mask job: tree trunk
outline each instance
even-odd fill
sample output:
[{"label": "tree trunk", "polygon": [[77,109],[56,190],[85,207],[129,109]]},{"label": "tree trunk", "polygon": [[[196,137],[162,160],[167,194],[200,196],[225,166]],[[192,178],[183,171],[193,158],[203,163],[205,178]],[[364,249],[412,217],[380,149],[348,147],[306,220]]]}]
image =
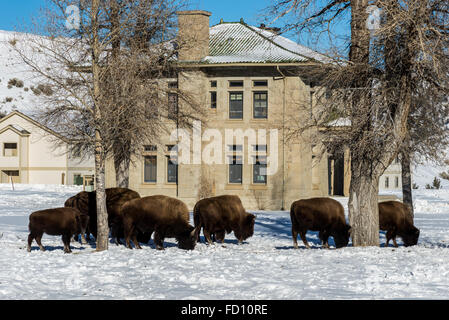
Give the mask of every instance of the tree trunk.
[{"label": "tree trunk", "polygon": [[97,131],[96,136],[97,138],[95,152],[95,168],[96,190],[96,199],[97,221],[97,237],[96,250],[99,251],[108,250],[109,235],[108,216],[106,204],[105,181],[105,159],[103,149],[101,142],[101,137]]},{"label": "tree trunk", "polygon": [[91,17],[92,35],[92,75],[94,99],[94,115],[96,124],[95,133],[95,168],[96,190],[97,227],[97,238],[96,251],[108,250],[109,231],[108,222],[108,217],[106,205],[105,182],[105,151],[99,126],[102,119],[101,107],[100,72],[99,59],[101,51],[100,49],[99,32],[99,23],[98,19],[100,0],[92,0],[92,7]]},{"label": "tree trunk", "polygon": [[411,170],[411,166],[409,154],[405,153],[407,152],[402,152],[401,155],[401,167],[402,185],[403,199],[403,203],[409,207],[410,211],[410,216],[413,221],[414,215],[413,204],[412,193]]},{"label": "tree trunk", "polygon": [[[366,114],[366,108],[359,108],[370,104],[370,92],[356,89],[352,95],[352,114],[351,119],[353,127],[361,134],[352,142],[351,151],[351,172],[350,193],[348,205],[349,217],[349,222],[352,228],[351,234],[353,246],[379,246],[378,188],[380,174],[373,165],[368,145],[364,141],[366,135],[370,135],[373,129],[369,120],[371,116]],[[371,84],[370,76],[367,72],[367,67],[369,63],[370,43],[370,31],[366,28],[368,0],[351,0],[351,33],[350,60],[354,67],[352,88],[369,88]]]},{"label": "tree trunk", "polygon": [[351,165],[351,174],[350,193],[348,205],[349,215],[349,223],[352,227],[351,234],[353,246],[379,246],[379,225],[378,202],[378,190],[379,176],[368,173],[372,171],[370,164],[359,164],[352,160]]}]

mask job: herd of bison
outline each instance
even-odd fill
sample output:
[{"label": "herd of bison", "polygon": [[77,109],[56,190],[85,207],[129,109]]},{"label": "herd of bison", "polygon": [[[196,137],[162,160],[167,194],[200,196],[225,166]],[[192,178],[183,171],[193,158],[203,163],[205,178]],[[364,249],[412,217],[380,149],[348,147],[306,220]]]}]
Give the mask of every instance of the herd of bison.
[{"label": "herd of bison", "polygon": [[[234,232],[239,244],[253,235],[256,216],[246,212],[239,197],[234,195],[225,195],[202,199],[195,204],[193,211],[194,227],[189,224],[189,210],[185,203],[176,198],[160,195],[142,197],[135,191],[125,188],[106,188],[106,198],[109,227],[113,241],[119,245],[119,239],[124,238],[126,246],[131,249],[133,244],[135,248],[140,249],[139,242],[148,243],[154,231],[153,240],[157,249],[162,250],[164,238],[175,238],[180,249],[193,250],[200,237],[201,228],[207,242],[211,244],[215,241],[223,243],[226,233]],[[71,253],[70,242],[80,236],[82,244],[86,244],[92,234],[96,238],[97,232],[96,193],[83,191],[66,200],[64,207],[33,212],[29,218],[28,251],[31,251],[32,240],[35,239],[40,249],[45,252],[41,239],[44,233],[51,235],[62,235],[65,253]],[[330,198],[312,198],[293,202],[290,212],[294,248],[298,248],[297,240],[298,232],[306,248],[310,248],[306,238],[307,230],[317,231],[324,247],[329,248],[328,237],[333,236],[336,248],[347,247],[350,237],[351,227],[346,223],[343,206],[337,201]],[[386,231],[386,247],[391,239],[397,248],[396,236],[401,237],[405,246],[417,245],[420,230],[414,227],[406,206],[396,201],[379,202],[379,228]]]}]

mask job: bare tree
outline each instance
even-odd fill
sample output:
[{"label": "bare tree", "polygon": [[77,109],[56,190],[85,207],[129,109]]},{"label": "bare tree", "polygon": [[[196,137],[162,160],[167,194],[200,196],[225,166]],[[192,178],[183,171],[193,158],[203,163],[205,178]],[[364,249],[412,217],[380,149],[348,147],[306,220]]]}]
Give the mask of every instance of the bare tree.
[{"label": "bare tree", "polygon": [[[185,1],[177,0],[131,1],[124,1],[112,0],[109,9],[109,28],[117,37],[113,43],[108,62],[109,66],[102,90],[107,93],[109,108],[119,111],[119,115],[110,121],[111,136],[114,136],[112,154],[114,161],[116,181],[116,185],[120,187],[128,187],[129,179],[129,168],[133,160],[142,153],[144,144],[156,144],[163,132],[167,132],[170,127],[191,127],[192,120],[199,120],[204,110],[192,97],[190,93],[181,91],[177,84],[177,72],[175,65],[177,52],[182,45],[176,39],[177,16],[176,12],[185,6]],[[129,27],[123,28],[123,19],[128,20]],[[179,109],[179,103],[185,107]]]},{"label": "bare tree", "polygon": [[[401,149],[408,134],[408,121],[414,95],[420,86],[431,89],[428,93],[447,92],[447,74],[442,67],[447,63],[447,2],[440,0],[412,0],[405,2],[394,0],[382,0],[374,1],[362,0],[340,1],[287,0],[278,2],[273,11],[280,16],[288,12],[294,14],[297,21],[293,26],[300,31],[314,31],[321,33],[329,29],[338,17],[347,16],[351,32],[348,44],[349,50],[348,61],[337,61],[333,64],[323,65],[321,70],[314,70],[315,78],[319,80],[320,89],[316,90],[319,103],[309,120],[295,121],[291,129],[299,133],[310,128],[327,128],[327,130],[315,130],[313,140],[317,142],[327,142],[327,151],[332,153],[339,149],[349,148],[351,161],[351,181],[348,207],[350,224],[353,228],[352,237],[354,246],[364,246],[379,245],[378,194],[378,185],[380,177]],[[373,29],[368,28],[367,23],[372,3],[382,10],[382,18],[377,28]],[[335,130],[333,123],[339,119],[345,119],[345,130]]]},{"label": "bare tree", "polygon": [[[105,163],[107,158],[115,154],[122,160],[137,152],[143,143],[147,143],[175,124],[188,124],[193,119],[197,119],[201,113],[192,112],[191,106],[196,106],[191,98],[186,94],[179,93],[176,88],[168,88],[166,78],[175,73],[165,67],[172,61],[174,49],[171,43],[166,41],[164,32],[156,31],[157,36],[145,35],[145,41],[150,40],[148,45],[136,50],[131,43],[140,44],[142,40],[135,40],[136,25],[144,7],[151,11],[145,14],[149,17],[155,11],[155,7],[145,6],[151,2],[134,0],[86,1],[79,1],[79,24],[72,28],[67,28],[66,22],[70,20],[72,12],[67,10],[72,2],[68,0],[52,0],[45,13],[45,23],[40,22],[32,33],[25,34],[16,41],[13,47],[38,81],[52,89],[53,95],[42,96],[42,105],[35,115],[43,124],[50,127],[71,141],[71,152],[81,155],[94,155],[96,187],[98,227],[97,251],[107,250],[109,233],[105,197]],[[177,99],[184,101],[183,108],[176,107],[175,116],[169,113],[171,105],[168,100],[167,93],[173,91],[178,94]],[[151,1],[165,7],[170,1]],[[32,34],[45,34],[48,36],[37,36]],[[161,19],[157,23],[167,22]]]}]

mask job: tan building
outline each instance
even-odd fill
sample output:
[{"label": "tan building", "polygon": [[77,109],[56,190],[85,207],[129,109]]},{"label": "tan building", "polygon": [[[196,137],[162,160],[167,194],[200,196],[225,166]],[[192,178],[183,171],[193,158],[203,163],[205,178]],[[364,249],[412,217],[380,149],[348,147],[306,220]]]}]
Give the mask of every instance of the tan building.
[{"label": "tan building", "polygon": [[[12,181],[16,183],[35,184],[83,184],[83,177],[94,175],[94,164],[92,159],[82,160],[78,158],[70,157],[67,153],[68,144],[65,139],[50,129],[44,126],[22,113],[15,111],[0,119],[0,183],[9,183]],[[61,144],[56,144],[55,139],[64,142]]]},{"label": "tan building", "polygon": [[[174,164],[169,156],[171,147],[177,144],[177,139],[170,140],[168,134],[163,144],[156,146],[146,146],[144,157],[135,161],[135,167],[131,167],[129,187],[137,191],[143,196],[161,194],[177,197],[186,202],[191,209],[200,197],[227,194],[239,195],[247,209],[288,209],[294,200],[315,196],[347,195],[349,184],[347,155],[318,157],[320,146],[313,145],[304,139],[287,140],[283,127],[291,114],[302,112],[305,118],[312,111],[314,99],[314,84],[304,76],[306,69],[330,61],[327,57],[276,34],[274,29],[252,27],[243,23],[222,23],[209,28],[209,11],[185,11],[179,13],[179,41],[189,45],[181,46],[178,58],[180,69],[178,79],[172,79],[180,89],[194,94],[207,110],[206,120],[202,122],[200,138],[190,140],[189,163]],[[111,160],[107,167],[107,187],[113,187],[115,181],[113,165]],[[238,136],[243,132],[244,140],[232,139],[232,134]]]}]

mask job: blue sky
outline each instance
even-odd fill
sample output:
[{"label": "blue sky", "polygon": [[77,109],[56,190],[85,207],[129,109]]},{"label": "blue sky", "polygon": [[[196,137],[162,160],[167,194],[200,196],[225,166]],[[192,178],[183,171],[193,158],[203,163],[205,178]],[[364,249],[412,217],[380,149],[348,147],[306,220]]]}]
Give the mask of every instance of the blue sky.
[{"label": "blue sky", "polygon": [[[239,21],[241,17],[248,23],[254,25],[259,25],[263,18],[261,11],[272,3],[270,0],[191,0],[191,9],[200,9],[210,11],[213,13],[211,17],[211,25],[218,24],[222,17],[225,21]],[[0,0],[0,30],[13,30],[29,23],[30,17],[39,13],[39,8],[45,5],[45,0]]]},{"label": "blue sky", "polygon": [[[251,25],[259,26],[266,18],[266,8],[274,3],[272,0],[191,0],[191,4],[189,9],[197,9],[206,10],[212,12],[210,19],[210,25],[218,24],[221,18],[227,22],[235,22],[243,18],[245,22]],[[29,25],[31,17],[38,15],[41,7],[45,5],[46,0],[0,0],[0,30],[20,30]],[[311,43],[314,40],[306,34],[299,37],[294,31],[284,35],[294,41],[313,47]],[[320,46],[326,46],[326,40],[323,40]],[[273,26],[283,27],[279,22]],[[320,50],[322,48],[316,47],[314,49]]]}]

